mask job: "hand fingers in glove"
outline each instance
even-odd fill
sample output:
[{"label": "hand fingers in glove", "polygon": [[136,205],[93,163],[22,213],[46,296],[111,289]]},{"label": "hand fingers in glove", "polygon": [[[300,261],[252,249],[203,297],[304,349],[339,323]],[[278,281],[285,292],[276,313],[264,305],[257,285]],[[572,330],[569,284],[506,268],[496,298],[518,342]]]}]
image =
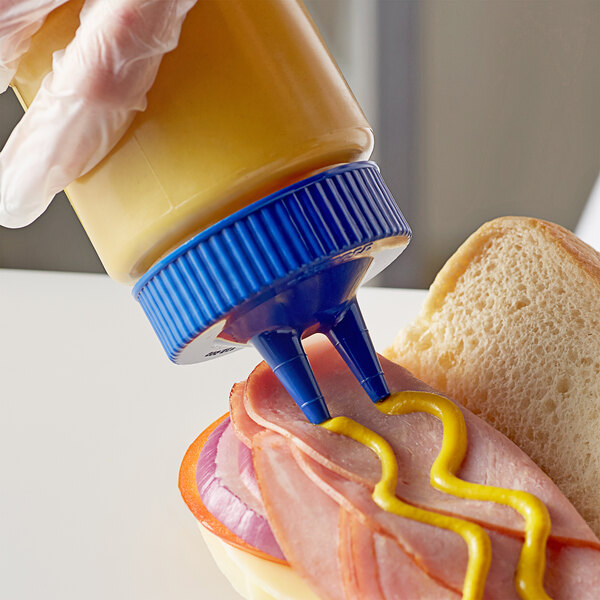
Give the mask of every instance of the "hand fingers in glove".
[{"label": "hand fingers in glove", "polygon": [[21,227],[33,221],[45,210],[55,194],[97,164],[112,148],[123,134],[137,111],[145,109],[145,96],[154,81],[162,56],[176,46],[184,18],[196,0],[87,0],[81,13],[81,24],[73,40],[65,50],[54,54],[52,71],[44,80],[32,104],[13,132],[0,156],[0,224],[10,227]]},{"label": "hand fingers in glove", "polygon": [[68,0],[0,0],[0,93],[6,90],[16,71],[20,57],[28,50],[31,37],[42,25],[46,16],[53,10]]}]

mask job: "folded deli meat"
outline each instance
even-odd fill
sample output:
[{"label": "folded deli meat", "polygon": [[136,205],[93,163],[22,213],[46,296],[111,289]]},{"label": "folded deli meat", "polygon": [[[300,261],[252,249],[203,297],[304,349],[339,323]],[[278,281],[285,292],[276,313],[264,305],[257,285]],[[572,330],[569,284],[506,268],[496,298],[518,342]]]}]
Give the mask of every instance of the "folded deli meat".
[{"label": "folded deli meat", "polygon": [[[291,567],[307,580],[320,597],[333,599],[460,598],[463,593],[470,551],[465,539],[452,530],[389,512],[373,501],[373,492],[382,475],[382,463],[372,448],[349,437],[309,423],[264,362],[257,367],[246,382],[236,385],[231,395],[231,439],[227,443],[251,449],[253,476],[258,483],[252,501],[266,518],[279,547],[269,553],[277,556],[280,550]],[[333,417],[347,416],[389,442],[399,467],[395,496],[410,506],[478,525],[490,541],[491,560],[485,581],[483,598],[503,600],[520,597],[515,582],[525,537],[524,516],[509,506],[489,501],[465,499],[431,486],[430,468],[441,451],[445,432],[441,420],[422,411],[399,415],[384,414],[369,400],[329,342],[310,343],[308,355]],[[600,587],[600,543],[590,528],[550,479],[517,446],[466,409],[459,407],[466,426],[467,452],[455,475],[464,482],[532,493],[546,506],[551,525],[541,560],[544,592],[553,598],[597,598]],[[434,392],[400,366],[380,358],[391,391]]]}]

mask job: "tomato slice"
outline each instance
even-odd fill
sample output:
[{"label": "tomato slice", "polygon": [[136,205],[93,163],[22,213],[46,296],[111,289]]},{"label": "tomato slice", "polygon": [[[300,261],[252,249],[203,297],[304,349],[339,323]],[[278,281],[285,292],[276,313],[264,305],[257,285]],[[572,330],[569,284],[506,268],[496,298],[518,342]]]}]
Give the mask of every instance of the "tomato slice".
[{"label": "tomato slice", "polygon": [[233,533],[212,515],[206,508],[201,498],[197,488],[196,473],[197,465],[200,453],[209,436],[219,424],[228,417],[230,413],[226,413],[204,430],[188,449],[181,464],[179,475],[179,488],[185,502],[198,521],[210,531],[224,541],[232,546],[252,554],[260,558],[283,565],[289,565],[287,561],[275,557],[251,545]]}]

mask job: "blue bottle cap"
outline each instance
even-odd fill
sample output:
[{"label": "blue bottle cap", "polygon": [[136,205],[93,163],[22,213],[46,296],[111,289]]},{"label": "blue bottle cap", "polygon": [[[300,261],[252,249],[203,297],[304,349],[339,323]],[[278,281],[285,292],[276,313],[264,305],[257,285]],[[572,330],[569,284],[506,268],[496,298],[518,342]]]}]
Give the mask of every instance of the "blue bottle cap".
[{"label": "blue bottle cap", "polygon": [[188,241],[150,269],[134,287],[133,293],[142,306],[170,359],[179,364],[200,362],[248,345],[255,346],[311,422],[318,423],[330,418],[327,408],[301,343],[301,338],[316,332],[326,333],[374,402],[388,395],[388,389],[356,300],[358,286],[378,273],[398,256],[410,241],[410,229],[380,175],[378,167],[373,162],[357,162],[336,167],[301,181],[262,199],[229,216]]}]

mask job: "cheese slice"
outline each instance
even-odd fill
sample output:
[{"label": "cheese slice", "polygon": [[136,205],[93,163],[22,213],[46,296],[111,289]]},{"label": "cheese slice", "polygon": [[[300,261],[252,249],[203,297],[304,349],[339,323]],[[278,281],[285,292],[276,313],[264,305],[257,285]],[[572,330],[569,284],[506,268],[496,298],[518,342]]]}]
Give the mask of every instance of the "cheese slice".
[{"label": "cheese slice", "polygon": [[227,578],[238,593],[247,600],[319,600],[318,596],[314,593],[304,580],[290,567],[259,558],[230,545],[198,523],[202,536],[218,567]]}]

